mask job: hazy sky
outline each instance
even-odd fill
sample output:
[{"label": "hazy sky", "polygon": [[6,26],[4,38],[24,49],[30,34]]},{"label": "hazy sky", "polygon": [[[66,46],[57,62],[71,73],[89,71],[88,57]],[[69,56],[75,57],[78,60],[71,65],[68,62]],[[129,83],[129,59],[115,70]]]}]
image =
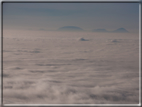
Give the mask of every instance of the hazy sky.
[{"label": "hazy sky", "polygon": [[4,3],[3,6],[3,23],[4,29],[12,29],[19,30],[17,29],[30,30],[56,30],[61,27],[66,26],[76,26],[80,27],[85,30],[90,30],[99,28],[103,28],[109,30],[114,30],[121,27],[125,28],[129,31],[138,31],[139,27],[139,3]]}]

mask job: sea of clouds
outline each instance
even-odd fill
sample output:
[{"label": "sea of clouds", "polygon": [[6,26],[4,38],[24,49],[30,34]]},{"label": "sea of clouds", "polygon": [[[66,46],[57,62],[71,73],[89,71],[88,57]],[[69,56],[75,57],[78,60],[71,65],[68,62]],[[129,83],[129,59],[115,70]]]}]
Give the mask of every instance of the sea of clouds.
[{"label": "sea of clouds", "polygon": [[8,34],[4,32],[3,39],[3,96],[4,104],[138,104],[139,102],[139,38],[138,34],[120,34],[111,33],[113,34],[101,33],[73,33],[49,32],[43,34],[37,33],[33,34],[19,33],[18,34],[10,33]]}]

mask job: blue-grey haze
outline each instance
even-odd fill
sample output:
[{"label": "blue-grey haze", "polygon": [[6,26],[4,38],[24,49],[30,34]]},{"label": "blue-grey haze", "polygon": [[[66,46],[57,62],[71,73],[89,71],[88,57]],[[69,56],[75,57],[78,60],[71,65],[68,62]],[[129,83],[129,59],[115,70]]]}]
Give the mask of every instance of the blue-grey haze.
[{"label": "blue-grey haze", "polygon": [[77,26],[85,30],[91,31],[93,29],[103,28],[105,29],[114,30],[122,27],[133,31],[138,31],[139,25],[139,3],[4,3],[3,6],[3,21],[4,29],[24,29],[26,30],[31,29],[36,30],[40,29],[51,30],[56,30],[61,27],[66,26]]}]

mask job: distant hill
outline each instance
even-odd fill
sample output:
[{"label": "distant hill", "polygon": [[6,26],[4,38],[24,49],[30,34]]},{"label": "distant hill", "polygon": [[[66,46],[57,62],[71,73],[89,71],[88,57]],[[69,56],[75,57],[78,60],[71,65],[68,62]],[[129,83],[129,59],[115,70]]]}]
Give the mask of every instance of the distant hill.
[{"label": "distant hill", "polygon": [[128,33],[128,31],[124,28],[120,28],[111,32],[120,33]]},{"label": "distant hill", "polygon": [[117,29],[113,31],[108,31],[105,29],[93,29],[92,32],[102,32],[107,33],[105,32],[116,33],[128,33],[128,31],[124,28],[121,28]]},{"label": "distant hill", "polygon": [[96,32],[109,32],[105,29],[94,29],[91,31]]},{"label": "distant hill", "polygon": [[85,31],[81,28],[76,26],[66,26],[59,28],[58,31]]}]

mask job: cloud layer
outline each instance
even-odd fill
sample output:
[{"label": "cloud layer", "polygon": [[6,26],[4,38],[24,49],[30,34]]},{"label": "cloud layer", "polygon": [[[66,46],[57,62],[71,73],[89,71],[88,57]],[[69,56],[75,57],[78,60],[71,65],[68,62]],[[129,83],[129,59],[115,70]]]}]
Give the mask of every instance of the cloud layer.
[{"label": "cloud layer", "polygon": [[[139,104],[139,70],[138,66],[139,62],[139,52],[138,35],[115,34],[111,34],[107,35],[102,33],[103,34],[85,33],[59,33],[51,32],[39,35],[35,34],[31,36],[24,33],[20,35],[4,35],[3,54],[4,55],[3,60],[4,73],[3,78],[3,86],[4,104]],[[81,41],[77,38],[83,38],[89,41]]]}]

